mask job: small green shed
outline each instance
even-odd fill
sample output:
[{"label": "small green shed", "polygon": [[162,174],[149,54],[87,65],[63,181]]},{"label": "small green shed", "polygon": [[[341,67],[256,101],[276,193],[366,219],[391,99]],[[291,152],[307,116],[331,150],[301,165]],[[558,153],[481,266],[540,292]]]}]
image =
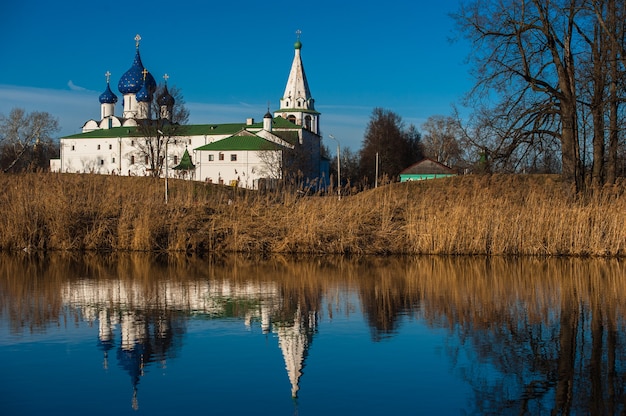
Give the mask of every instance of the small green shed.
[{"label": "small green shed", "polygon": [[424,180],[446,177],[453,176],[457,174],[454,170],[447,166],[434,160],[427,158],[425,158],[400,172],[400,181],[402,182]]},{"label": "small green shed", "polygon": [[182,157],[180,163],[176,166],[172,168],[177,171],[179,177],[186,178],[188,174],[192,180],[195,172],[195,166],[192,161],[187,149],[185,151]]}]

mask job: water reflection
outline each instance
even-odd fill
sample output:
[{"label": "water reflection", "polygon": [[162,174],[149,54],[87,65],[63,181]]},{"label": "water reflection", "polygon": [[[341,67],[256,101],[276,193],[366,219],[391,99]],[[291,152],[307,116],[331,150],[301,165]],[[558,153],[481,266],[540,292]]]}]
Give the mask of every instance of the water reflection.
[{"label": "water reflection", "polygon": [[15,335],[41,332],[60,323],[84,321],[98,327],[98,343],[106,369],[112,359],[129,374],[133,388],[133,407],[138,409],[138,386],[148,365],[164,367],[182,351],[189,321],[196,320],[240,320],[245,327],[259,327],[262,333],[277,336],[293,398],[298,395],[304,368],[313,340],[335,316],[363,315],[374,343],[395,338],[412,320],[426,323],[429,327],[447,329],[449,366],[475,391],[467,413],[508,414],[578,413],[615,414],[624,410],[626,378],[626,339],[624,329],[626,306],[626,274],[621,261],[563,259],[545,260],[515,260],[475,258],[384,258],[351,260],[344,258],[248,258],[243,256],[207,259],[180,257],[158,258],[142,255],[83,256],[58,255],[37,257],[0,255],[0,310]]}]

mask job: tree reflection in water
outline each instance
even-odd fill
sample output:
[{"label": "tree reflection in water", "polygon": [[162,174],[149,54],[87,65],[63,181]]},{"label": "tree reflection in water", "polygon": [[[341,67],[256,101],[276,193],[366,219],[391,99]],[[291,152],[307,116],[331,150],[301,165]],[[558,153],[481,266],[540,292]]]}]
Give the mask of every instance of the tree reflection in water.
[{"label": "tree reflection in water", "polygon": [[578,413],[615,414],[624,411],[626,371],[626,340],[623,322],[626,310],[626,274],[622,262],[615,260],[466,258],[421,257],[417,258],[297,258],[275,257],[267,259],[233,256],[204,259],[174,256],[159,258],[143,255],[80,256],[54,255],[37,257],[3,254],[0,263],[0,311],[10,322],[12,332],[41,331],[62,321],[83,320],[99,324],[99,340],[106,366],[113,355],[130,376],[133,387],[133,405],[137,407],[137,388],[145,367],[154,363],[164,366],[182,349],[188,320],[238,318],[248,325],[259,325],[263,332],[277,335],[291,385],[291,396],[298,397],[300,380],[313,338],[335,314],[357,314],[357,306],[347,293],[356,293],[374,342],[395,336],[409,319],[422,320],[432,327],[449,329],[448,353],[456,369],[476,393],[469,413],[508,414]]}]

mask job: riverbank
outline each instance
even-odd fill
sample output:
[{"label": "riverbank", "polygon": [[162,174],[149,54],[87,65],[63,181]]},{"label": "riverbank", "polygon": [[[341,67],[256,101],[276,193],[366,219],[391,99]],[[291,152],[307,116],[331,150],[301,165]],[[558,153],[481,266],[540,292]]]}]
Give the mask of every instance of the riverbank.
[{"label": "riverbank", "polygon": [[36,173],[38,174],[0,175],[0,250],[70,250],[192,252],[202,254],[215,252],[373,254],[522,255],[555,256],[593,256],[626,257],[626,182],[584,196],[573,195],[557,176],[511,175],[469,176],[387,185],[338,200],[336,196],[261,195],[254,192],[195,182],[170,179],[168,203],[164,202],[164,179],[94,175]]}]

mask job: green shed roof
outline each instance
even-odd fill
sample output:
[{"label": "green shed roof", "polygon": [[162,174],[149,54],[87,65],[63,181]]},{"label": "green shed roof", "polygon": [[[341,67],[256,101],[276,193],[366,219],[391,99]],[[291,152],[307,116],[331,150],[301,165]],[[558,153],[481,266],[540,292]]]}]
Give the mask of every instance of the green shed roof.
[{"label": "green shed roof", "polygon": [[180,162],[177,166],[173,167],[173,169],[178,170],[191,170],[195,169],[195,165],[192,163],[191,158],[189,154],[187,149],[185,149],[185,151],[182,157]]}]

